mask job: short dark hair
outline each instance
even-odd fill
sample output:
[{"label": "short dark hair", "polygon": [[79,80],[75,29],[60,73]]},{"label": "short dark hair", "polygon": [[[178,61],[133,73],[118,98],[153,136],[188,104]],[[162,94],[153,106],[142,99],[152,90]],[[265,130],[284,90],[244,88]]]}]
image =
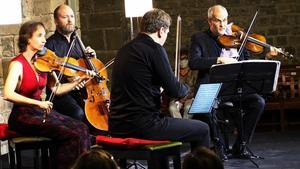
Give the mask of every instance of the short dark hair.
[{"label": "short dark hair", "polygon": [[214,152],[207,148],[203,147],[198,147],[192,152],[186,155],[183,162],[183,169],[224,169],[224,167],[222,162],[220,159]]},{"label": "short dark hair", "polygon": [[28,44],[28,40],[32,37],[33,33],[37,30],[38,26],[42,26],[45,30],[45,27],[43,23],[42,22],[32,21],[28,21],[23,24],[22,25],[19,31],[19,36],[18,43],[19,51],[21,52],[25,52]]},{"label": "short dark hair", "polygon": [[171,19],[170,15],[163,10],[155,8],[144,14],[143,18],[142,16],[141,25],[141,31],[144,32],[149,33],[153,33],[157,31],[162,27],[165,28],[169,28],[171,24]]},{"label": "short dark hair", "polygon": [[72,169],[113,169],[118,169],[118,167],[116,163],[113,158],[114,157],[104,150],[103,151],[100,147],[96,147],[87,152],[83,153],[77,160],[75,164]]}]

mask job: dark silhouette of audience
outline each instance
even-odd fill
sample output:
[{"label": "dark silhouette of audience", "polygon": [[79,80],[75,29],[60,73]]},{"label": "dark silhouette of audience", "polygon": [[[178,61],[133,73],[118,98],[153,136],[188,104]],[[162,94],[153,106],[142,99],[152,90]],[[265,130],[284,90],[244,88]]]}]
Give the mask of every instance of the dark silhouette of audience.
[{"label": "dark silhouette of audience", "polygon": [[118,165],[117,164],[114,160],[112,155],[105,151],[100,148],[102,147],[94,147],[89,151],[82,154],[77,160],[72,169],[118,169]]},{"label": "dark silhouette of audience", "polygon": [[185,156],[182,169],[225,169],[221,160],[214,152],[209,149],[205,147],[198,147],[193,151]]}]

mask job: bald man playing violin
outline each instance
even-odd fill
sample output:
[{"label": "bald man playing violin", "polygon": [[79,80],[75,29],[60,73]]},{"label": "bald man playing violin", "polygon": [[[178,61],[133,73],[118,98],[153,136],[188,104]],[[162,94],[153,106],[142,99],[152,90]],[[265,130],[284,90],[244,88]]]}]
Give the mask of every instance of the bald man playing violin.
[{"label": "bald man playing violin", "polygon": [[[244,49],[239,57],[238,54],[237,49],[226,49],[221,46],[217,39],[218,36],[231,33],[231,24],[228,25],[228,13],[225,7],[218,5],[208,8],[208,19],[209,29],[205,31],[194,34],[191,38],[189,65],[192,70],[199,70],[198,77],[196,84],[196,90],[200,84],[208,83],[209,71],[212,65],[217,64],[224,64],[238,62],[237,58],[240,60],[245,60],[249,59],[250,55],[248,51]],[[234,157],[241,158],[249,156],[249,152],[242,146],[243,142],[248,143],[255,129],[257,123],[264,109],[265,103],[264,99],[259,94],[251,94],[242,96],[242,107],[245,113],[243,118],[244,128],[244,140],[239,131],[235,143],[233,144],[232,153]],[[221,159],[226,160],[228,159],[227,154],[228,150],[225,149],[221,137],[217,142],[215,139],[215,148]],[[240,120],[239,121],[237,112],[224,113],[224,115],[231,117],[236,124],[239,124]],[[239,105],[239,99],[236,97],[229,97],[227,98],[222,98],[223,101],[228,101],[232,102],[234,107]],[[201,115],[202,116],[194,116],[195,119],[205,120],[211,126],[209,122],[210,117]],[[277,55],[276,51],[272,50],[268,55]],[[222,113],[219,111],[218,115]]]}]

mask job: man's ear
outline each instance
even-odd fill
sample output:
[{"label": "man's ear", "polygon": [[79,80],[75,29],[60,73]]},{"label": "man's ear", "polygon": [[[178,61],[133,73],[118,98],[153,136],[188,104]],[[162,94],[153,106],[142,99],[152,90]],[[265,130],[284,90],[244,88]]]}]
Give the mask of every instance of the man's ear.
[{"label": "man's ear", "polygon": [[55,26],[59,25],[58,24],[58,23],[56,19],[54,19]]},{"label": "man's ear", "polygon": [[210,27],[211,23],[211,19],[207,19],[207,21]]},{"label": "man's ear", "polygon": [[161,34],[164,33],[161,31],[165,31],[164,30],[162,26],[158,31],[158,37],[161,38]]}]

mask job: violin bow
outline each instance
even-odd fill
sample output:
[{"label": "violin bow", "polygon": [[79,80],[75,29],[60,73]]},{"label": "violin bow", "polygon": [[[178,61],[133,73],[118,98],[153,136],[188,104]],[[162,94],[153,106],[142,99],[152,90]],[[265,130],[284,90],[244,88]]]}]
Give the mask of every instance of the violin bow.
[{"label": "violin bow", "polygon": [[242,42],[241,47],[240,47],[238,52],[238,56],[237,60],[239,60],[240,56],[241,56],[242,52],[245,47],[247,41],[250,31],[251,30],[255,20],[259,11],[259,10],[258,8],[253,18],[247,31],[245,35],[244,34],[244,38]]},{"label": "violin bow", "polygon": [[180,56],[181,40],[181,20],[182,22],[180,15],[178,15],[177,20],[176,38],[176,44],[175,61],[175,76],[179,82],[180,76],[180,64],[179,66],[180,62]]},{"label": "violin bow", "polygon": [[[68,50],[66,57],[66,58],[63,63],[60,71],[58,75],[58,77],[55,72],[52,72],[52,74],[55,79],[55,88],[51,93],[49,97],[48,101],[52,102],[57,92],[60,85],[60,82],[63,76],[63,73],[65,69],[65,65],[67,64],[70,57],[70,53],[73,48],[75,45],[75,38],[72,38],[71,44],[69,49]],[[43,119],[43,121],[41,122],[45,123],[46,121],[47,116],[47,112],[44,112]],[[75,27],[74,33],[77,29]]]}]

